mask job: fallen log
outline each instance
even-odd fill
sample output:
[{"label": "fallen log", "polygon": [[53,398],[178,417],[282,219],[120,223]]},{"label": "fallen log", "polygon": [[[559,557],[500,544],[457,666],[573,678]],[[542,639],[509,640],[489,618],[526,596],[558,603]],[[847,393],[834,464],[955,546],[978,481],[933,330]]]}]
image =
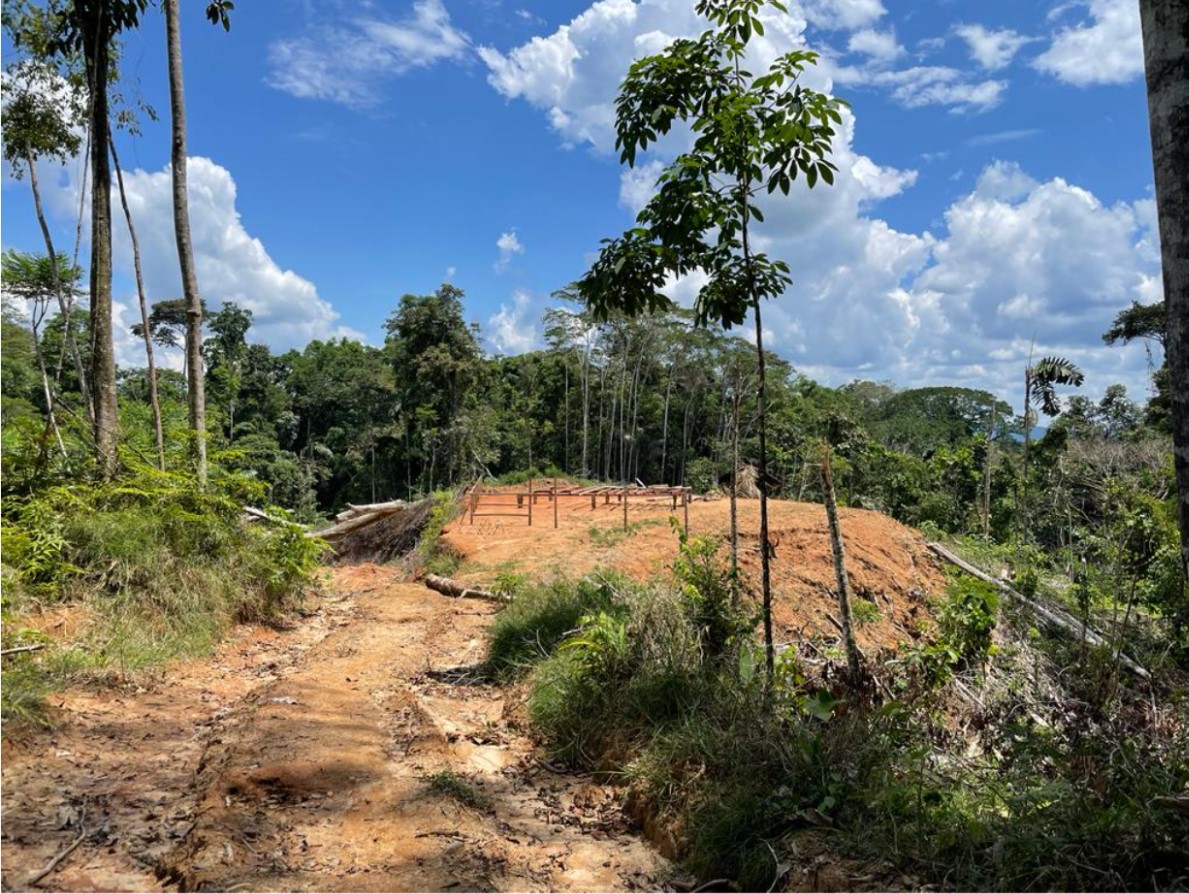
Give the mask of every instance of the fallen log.
[{"label": "fallen log", "polygon": [[424,582],[427,587],[444,595],[454,598],[469,598],[504,603],[511,602],[511,597],[493,593],[488,591],[471,588],[451,579],[434,575],[426,575]]},{"label": "fallen log", "polygon": [[310,536],[329,540],[363,527],[394,513],[390,512],[371,512],[348,520],[332,526],[321,531],[310,532]]},{"label": "fallen log", "polygon": [[336,521],[345,521],[365,514],[374,513],[391,514],[408,508],[409,502],[402,500],[396,500],[373,504],[348,504],[346,509],[335,515]]},{"label": "fallen log", "polygon": [[1073,636],[1083,638],[1092,645],[1117,652],[1118,661],[1139,678],[1148,680],[1152,677],[1147,670],[1121,651],[1114,648],[1103,636],[1061,609],[1047,607],[1027,598],[1004,582],[993,577],[965,561],[941,544],[929,542],[928,547],[947,561],[969,574],[995,587],[1029,610],[1047,624]]},{"label": "fallen log", "polygon": [[6,649],[0,650],[0,656],[6,656],[14,654],[35,652],[45,648],[46,643],[38,643],[18,646]]}]

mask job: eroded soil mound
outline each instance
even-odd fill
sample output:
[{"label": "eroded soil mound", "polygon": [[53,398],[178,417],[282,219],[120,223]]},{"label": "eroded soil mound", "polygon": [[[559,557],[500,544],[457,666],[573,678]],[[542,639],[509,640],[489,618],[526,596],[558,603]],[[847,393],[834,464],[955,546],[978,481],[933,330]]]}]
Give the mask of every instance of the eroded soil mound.
[{"label": "eroded soil mound", "polygon": [[[578,576],[598,568],[613,568],[643,579],[664,573],[677,554],[678,540],[669,519],[683,520],[683,510],[668,499],[629,499],[625,532],[623,507],[614,496],[576,496],[559,498],[556,528],[548,492],[537,497],[532,528],[524,518],[460,517],[446,527],[445,540],[464,560],[455,576],[476,586],[490,586],[507,574]],[[857,597],[858,640],[863,649],[876,650],[918,637],[932,625],[926,597],[940,593],[946,581],[919,534],[878,511],[839,509],[852,589]],[[770,505],[770,530],[776,553],[772,569],[775,632],[778,640],[831,639],[838,634],[835,572],[823,505],[773,500]],[[740,560],[750,591],[759,590],[758,500],[739,500]],[[729,500],[696,501],[689,505],[690,534],[710,534],[726,541],[729,529]]]}]

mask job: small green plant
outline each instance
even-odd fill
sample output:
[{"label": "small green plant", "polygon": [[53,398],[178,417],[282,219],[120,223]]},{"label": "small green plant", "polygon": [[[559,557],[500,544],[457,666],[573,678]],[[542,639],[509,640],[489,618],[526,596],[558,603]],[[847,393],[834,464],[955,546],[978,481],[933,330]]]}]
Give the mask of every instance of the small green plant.
[{"label": "small green plant", "polygon": [[498,573],[492,586],[493,592],[509,599],[514,598],[527,585],[529,578],[527,574],[504,569]]},{"label": "small green plant", "polygon": [[968,667],[979,666],[985,662],[993,647],[993,633],[998,620],[999,594],[995,588],[977,579],[962,576],[948,586],[946,600],[941,607],[938,617],[942,641],[958,654],[960,660]]},{"label": "small green plant", "polygon": [[702,536],[687,538],[674,517],[670,522],[679,539],[679,553],[671,568],[673,578],[684,598],[687,614],[697,630],[707,658],[713,660],[723,655],[737,636],[752,627],[751,621],[738,609],[733,598],[730,573],[718,555],[721,543],[717,538]]},{"label": "small green plant", "polygon": [[490,812],[493,806],[491,798],[477,790],[475,783],[468,777],[448,769],[423,777],[428,791],[435,795],[451,799],[466,807],[483,812]]},{"label": "small green plant", "polygon": [[1019,593],[1029,598],[1034,598],[1037,594],[1040,587],[1040,576],[1035,566],[1029,565],[1023,567],[1017,572],[1012,585]]},{"label": "small green plant", "polygon": [[852,618],[857,628],[878,622],[881,617],[881,612],[878,605],[873,601],[865,599],[854,599],[851,604]]},{"label": "small green plant", "polygon": [[433,504],[417,545],[412,554],[413,567],[420,567],[427,573],[442,576],[449,576],[456,572],[462,561],[462,557],[454,548],[442,541],[442,534],[445,526],[460,513],[460,509],[454,494],[447,491],[441,491],[432,495]]}]

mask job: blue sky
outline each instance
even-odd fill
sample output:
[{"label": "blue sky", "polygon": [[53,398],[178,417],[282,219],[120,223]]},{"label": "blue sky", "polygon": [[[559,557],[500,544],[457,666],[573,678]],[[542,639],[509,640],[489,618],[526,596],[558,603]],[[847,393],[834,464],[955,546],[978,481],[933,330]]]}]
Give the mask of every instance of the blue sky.
[{"label": "blue sky", "polygon": [[[676,134],[632,172],[621,168],[612,150],[612,101],[630,60],[705,27],[682,0],[602,0],[593,4],[531,0],[394,0],[390,2],[240,2],[228,35],[204,22],[201,3],[183,3],[192,213],[202,292],[211,305],[231,299],[255,311],[254,338],[281,350],[318,338],[351,336],[379,345],[385,319],[405,292],[429,292],[448,279],[466,291],[468,315],[481,324],[489,351],[513,353],[540,345],[539,319],[552,291],[581,276],[602,239],[628,227],[660,167],[682,144]],[[855,378],[987,387],[1014,402],[1028,352],[1065,354],[1084,367],[1091,396],[1118,380],[1143,399],[1149,360],[1143,346],[1105,348],[1100,333],[1130,300],[1157,301],[1161,286],[1136,0],[1006,0],[993,4],[953,0],[805,0],[771,19],[755,50],[761,60],[803,45],[823,54],[809,82],[849,100],[853,110],[836,144],[837,186],[770,201],[761,242],[791,264],[796,285],[764,315],[772,347],[806,373],[835,386]],[[179,294],[169,204],[167,101],[162,16],[154,8],[123,48],[124,91],[152,103],[164,119],[120,140],[152,301]],[[31,251],[41,247],[26,184],[4,177],[2,245]],[[78,164],[43,173],[58,243],[72,244],[80,181]],[[124,362],[137,363],[136,344],[124,335],[135,309],[127,240],[117,225],[117,297]],[[673,297],[689,302],[697,278],[673,284]]]}]

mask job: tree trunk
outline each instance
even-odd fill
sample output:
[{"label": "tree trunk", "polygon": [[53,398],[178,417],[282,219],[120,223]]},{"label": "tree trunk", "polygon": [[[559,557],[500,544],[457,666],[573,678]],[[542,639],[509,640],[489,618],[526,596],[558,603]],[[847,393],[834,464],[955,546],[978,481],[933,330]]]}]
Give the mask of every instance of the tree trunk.
[{"label": "tree trunk", "polygon": [[1023,420],[1024,431],[1022,465],[1022,473],[1017,492],[1018,496],[1017,507],[1017,522],[1018,538],[1022,544],[1029,533],[1027,503],[1027,495],[1030,443],[1032,426],[1030,416],[1030,406],[1032,377],[1031,356],[1025,372],[1024,413]]},{"label": "tree trunk", "polygon": [[664,400],[662,434],[662,453],[660,465],[660,474],[663,483],[669,480],[666,473],[667,457],[668,431],[669,409],[672,383],[673,379],[672,368],[670,367]]},{"label": "tree trunk", "polygon": [[[772,602],[770,569],[771,561],[771,546],[769,538],[767,456],[766,429],[767,400],[766,387],[766,366],[764,357],[760,301],[753,299],[759,380],[757,394],[759,455],[757,466],[758,487],[760,498],[760,529],[761,585],[765,639],[767,682],[770,691],[774,681],[774,643],[772,621]],[[748,253],[745,215],[744,238],[744,252]]]},{"label": "tree trunk", "polygon": [[133,255],[134,270],[136,282],[148,371],[149,392],[158,458],[158,466],[161,471],[165,471],[165,458],[163,428],[158,389],[155,355],[151,338],[146,296],[143,278],[139,242],[127,200],[122,173],[114,140],[110,140],[110,148],[118,186],[122,207],[129,232]]},{"label": "tree trunk", "polygon": [[[30,328],[32,333],[35,358],[42,381],[43,397],[46,402],[47,424],[54,436],[64,461],[68,460],[68,454],[57,422],[55,410],[55,399],[42,348],[39,329],[41,320],[44,316],[41,303],[37,302],[30,321]],[[45,456],[44,439],[43,445],[39,453],[39,468]]]},{"label": "tree trunk", "polygon": [[1175,472],[1177,479],[1182,569],[1189,578],[1189,6],[1182,0],[1140,0],[1152,148],[1162,256],[1163,282],[1167,320],[1166,356],[1169,365]]},{"label": "tree trunk", "polygon": [[736,364],[734,386],[732,394],[732,412],[731,435],[732,439],[731,458],[730,521],[730,568],[732,601],[737,603],[740,595],[740,587],[738,553],[738,508],[737,504],[738,478],[740,463],[739,441],[740,399],[738,367]]},{"label": "tree trunk", "polygon": [[91,20],[84,25],[83,45],[91,96],[91,124],[90,165],[92,176],[90,284],[91,300],[91,377],[95,410],[93,425],[98,472],[105,481],[114,478],[118,469],[118,415],[115,355],[112,328],[112,271],[110,206],[111,198],[111,180],[108,156],[110,133],[107,86],[110,63],[109,53],[111,36],[106,3],[89,6]]},{"label": "tree trunk", "polygon": [[839,523],[830,465],[831,448],[828,444],[824,446],[821,473],[838,589],[838,599],[849,672],[853,682],[858,680],[861,667],[861,655],[854,637],[850,597],[849,581],[845,564],[844,546]]},{"label": "tree trunk", "polygon": [[178,8],[178,0],[163,0],[166,22],[172,130],[172,169],[174,221],[183,291],[187,307],[187,326],[185,343],[189,410],[189,424],[194,436],[194,454],[199,488],[205,488],[207,467],[204,379],[202,357],[202,305],[197,281],[188,214],[186,130],[182,57]]},{"label": "tree trunk", "polygon": [[71,316],[73,300],[67,301],[59,273],[58,258],[44,212],[36,169],[36,161],[31,151],[25,154],[36,214],[48,255],[51,260],[51,271],[55,293],[64,328],[64,349],[70,356],[73,362],[88,420],[93,420],[94,409],[87,383],[87,378],[74,334]]},{"label": "tree trunk", "polygon": [[992,402],[990,429],[988,435],[988,440],[984,463],[983,490],[983,537],[989,539],[990,533],[991,499],[992,468],[996,416],[996,407]]}]

